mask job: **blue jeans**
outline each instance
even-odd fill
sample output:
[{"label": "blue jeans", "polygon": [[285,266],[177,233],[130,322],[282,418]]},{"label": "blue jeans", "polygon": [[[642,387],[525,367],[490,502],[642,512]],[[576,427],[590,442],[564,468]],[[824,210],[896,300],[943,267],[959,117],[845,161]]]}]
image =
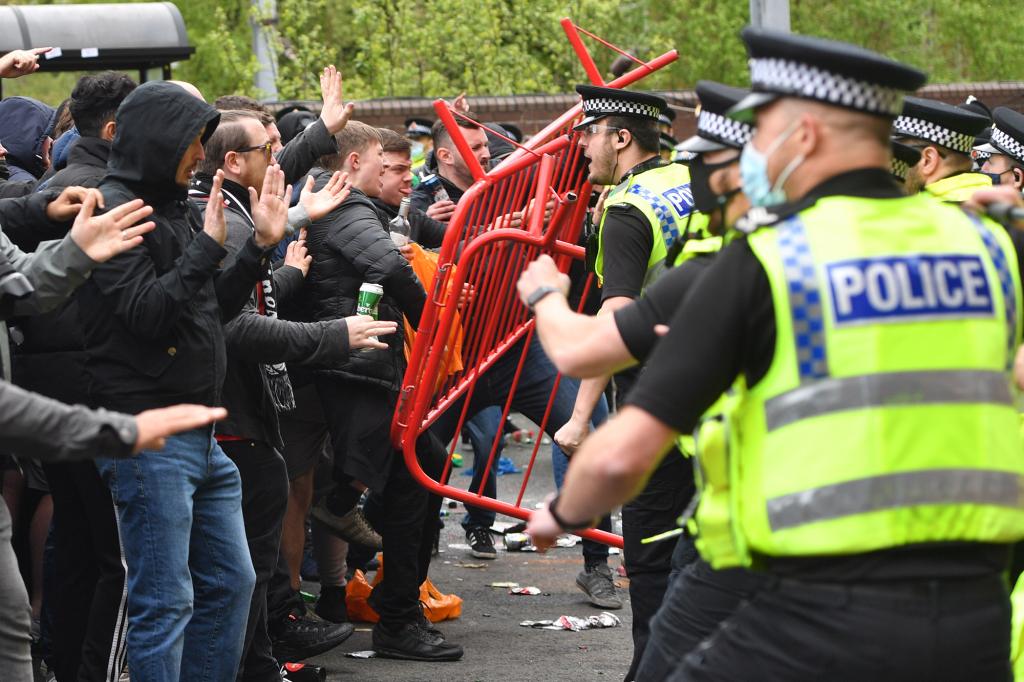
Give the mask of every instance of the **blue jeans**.
[{"label": "blue jeans", "polygon": [[234,680],[240,660],[255,575],[246,542],[241,506],[242,495],[239,471],[213,439],[210,428],[204,428],[169,437],[163,451],[146,451],[124,460],[99,460],[96,464],[110,489],[117,511],[127,570],[128,610],[128,661],[133,677],[150,682],[202,681],[223,682]]}]

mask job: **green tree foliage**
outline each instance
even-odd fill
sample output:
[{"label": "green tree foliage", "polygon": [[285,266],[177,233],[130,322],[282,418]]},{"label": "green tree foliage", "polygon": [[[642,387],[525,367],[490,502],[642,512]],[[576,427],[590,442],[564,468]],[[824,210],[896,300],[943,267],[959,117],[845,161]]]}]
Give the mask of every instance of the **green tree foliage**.
[{"label": "green tree foliage", "polygon": [[[748,20],[749,0],[456,0],[277,0],[277,21],[267,22],[276,59],[276,80],[280,99],[315,99],[318,95],[318,71],[329,62],[342,68],[349,97],[451,96],[464,90],[472,94],[500,94],[568,91],[586,77],[557,22],[563,16],[641,57],[650,58],[674,47],[680,51],[680,61],[644,81],[645,88],[689,88],[703,77],[739,84],[746,83],[746,56],[737,35]],[[1019,79],[1024,72],[1024,54],[1015,43],[1024,28],[1024,14],[1013,0],[844,0],[790,0],[793,31],[855,42],[928,70],[933,82]],[[177,0],[197,54],[176,67],[175,77],[195,82],[209,99],[228,92],[258,95],[252,83],[257,66],[252,53],[250,19],[267,20],[254,12],[251,0]],[[6,84],[5,94],[32,94],[55,103],[67,95],[77,74],[36,76]],[[600,68],[606,69],[616,54],[585,37]]]}]

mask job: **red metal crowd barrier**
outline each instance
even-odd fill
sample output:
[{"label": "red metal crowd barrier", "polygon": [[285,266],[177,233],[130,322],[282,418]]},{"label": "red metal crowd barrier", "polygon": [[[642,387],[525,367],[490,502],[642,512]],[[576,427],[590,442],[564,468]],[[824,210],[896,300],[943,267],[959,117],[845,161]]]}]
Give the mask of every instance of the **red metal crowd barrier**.
[{"label": "red metal crowd barrier", "polygon": [[[471,414],[466,414],[479,379],[507,353],[520,352],[510,392],[504,400],[503,417],[509,414],[534,330],[531,316],[517,298],[516,281],[528,264],[542,254],[551,254],[563,272],[585,253],[578,243],[591,190],[587,180],[586,163],[572,127],[582,113],[578,104],[514,151],[504,162],[488,172],[478,164],[455,118],[465,116],[440,99],[433,106],[476,181],[462,197],[452,217],[439,256],[437,277],[428,298],[411,352],[391,435],[415,478],[434,493],[525,520],[531,512],[521,506],[542,439],[539,433],[514,502],[485,497],[482,491],[503,435],[501,427],[492,443],[480,488],[472,492],[448,484],[454,447],[439,481],[424,472],[416,455],[416,440],[447,410],[459,410],[456,437]],[[564,19],[561,23],[590,80],[596,84],[622,88],[674,61],[679,56],[673,50],[645,63]],[[632,59],[638,67],[606,85],[581,38],[581,33]],[[621,536],[592,529],[580,535],[621,548]],[[545,430],[555,394],[552,390],[539,431]]]}]

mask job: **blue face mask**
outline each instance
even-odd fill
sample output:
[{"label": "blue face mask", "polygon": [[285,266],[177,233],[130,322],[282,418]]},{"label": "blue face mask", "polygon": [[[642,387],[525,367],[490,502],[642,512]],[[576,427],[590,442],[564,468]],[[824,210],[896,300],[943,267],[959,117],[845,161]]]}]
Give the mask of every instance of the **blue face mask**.
[{"label": "blue face mask", "polygon": [[768,175],[768,159],[796,130],[800,121],[794,121],[784,132],[770,144],[768,150],[763,153],[759,151],[749,141],[743,148],[740,159],[740,171],[742,188],[752,206],[759,207],[784,203],[787,199],[783,186],[790,175],[804,160],[804,155],[798,155],[786,166],[773,185]]}]

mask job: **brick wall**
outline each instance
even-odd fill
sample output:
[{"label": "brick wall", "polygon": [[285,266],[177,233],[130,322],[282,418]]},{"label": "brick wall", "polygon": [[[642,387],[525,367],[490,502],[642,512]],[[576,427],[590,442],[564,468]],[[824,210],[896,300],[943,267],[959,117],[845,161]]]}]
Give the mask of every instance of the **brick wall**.
[{"label": "brick wall", "polygon": [[[574,94],[553,95],[480,96],[468,98],[471,109],[484,121],[514,123],[527,135],[535,133],[576,103],[578,97]],[[990,107],[1005,106],[1024,111],[1024,81],[1011,81],[928,85],[917,94],[953,104],[964,102],[968,95],[973,95]],[[395,98],[357,101],[356,117],[363,122],[380,127],[387,127],[400,131],[404,129],[404,121],[412,116],[435,119],[431,100],[426,98]],[[692,111],[697,102],[693,91],[660,91],[656,93],[666,99],[677,111],[674,129],[675,138],[682,140],[692,134],[696,126]],[[318,110],[320,102],[304,102],[312,110]],[[275,109],[293,102],[269,105]]]}]

